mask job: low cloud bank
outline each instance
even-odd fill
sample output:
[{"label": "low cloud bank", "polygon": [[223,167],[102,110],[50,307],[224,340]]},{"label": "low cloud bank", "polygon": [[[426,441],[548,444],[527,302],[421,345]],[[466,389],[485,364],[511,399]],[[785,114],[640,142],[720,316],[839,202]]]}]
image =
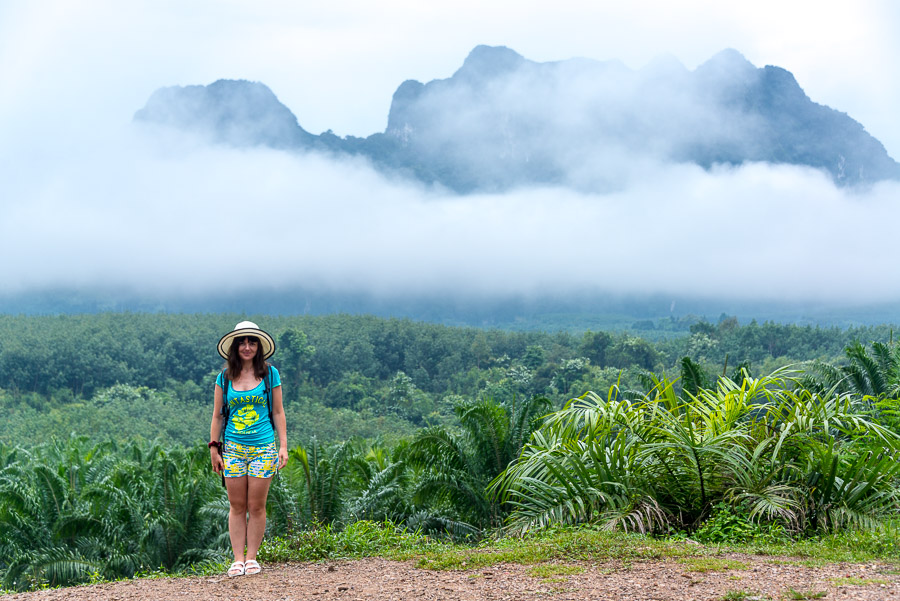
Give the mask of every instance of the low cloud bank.
[{"label": "low cloud bank", "polygon": [[317,155],[215,147],[177,135],[132,127],[69,151],[20,153],[4,166],[0,194],[4,201],[0,231],[12,258],[0,270],[7,294],[42,288],[122,286],[155,294],[180,295],[296,286],[373,294],[557,295],[586,290],[632,294],[656,293],[772,300],[807,300],[862,303],[900,300],[900,281],[892,277],[896,245],[883,228],[900,218],[899,183],[884,183],[865,190],[837,189],[823,173],[802,168],[757,164],[706,171],[696,166],[666,164],[644,159],[620,171],[621,184],[614,193],[591,194],[560,188],[521,189],[502,194],[461,196],[382,176],[363,162]]}]

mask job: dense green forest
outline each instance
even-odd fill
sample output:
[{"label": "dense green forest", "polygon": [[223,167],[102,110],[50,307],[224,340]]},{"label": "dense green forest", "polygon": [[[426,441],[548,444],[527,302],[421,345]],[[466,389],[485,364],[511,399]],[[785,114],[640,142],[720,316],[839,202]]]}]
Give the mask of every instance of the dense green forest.
[{"label": "dense green forest", "polygon": [[[604,392],[617,383],[624,388],[635,387],[643,371],[679,376],[685,356],[700,366],[702,381],[713,381],[717,374],[732,375],[739,366],[761,374],[787,364],[816,360],[837,363],[845,361],[844,348],[856,341],[889,341],[893,331],[886,326],[849,329],[803,327],[771,323],[741,325],[725,315],[716,324],[698,320],[671,324],[672,329],[687,329],[684,335],[653,343],[626,333],[586,332],[582,334],[523,332],[456,328],[413,321],[344,315],[316,317],[252,317],[275,336],[279,348],[272,361],[284,375],[290,442],[307,443],[314,434],[322,442],[341,441],[351,436],[401,438],[424,426],[452,423],[454,403],[461,399],[545,396],[557,407],[587,391]],[[124,441],[139,439],[189,446],[206,441],[214,378],[222,365],[214,345],[243,315],[101,314],[70,316],[0,316],[0,409],[10,418],[0,434],[0,442],[27,446],[54,436],[67,437],[73,433]]]},{"label": "dense green forest", "polygon": [[[899,509],[900,351],[888,326],[847,330],[752,322],[744,325],[725,315],[716,323],[692,319],[683,335],[652,342],[629,334],[508,332],[338,314],[320,317],[249,316],[275,337],[279,348],[272,360],[283,375],[291,460],[273,484],[268,513],[273,545],[296,549],[307,533],[372,521],[457,540],[477,540],[493,532],[528,532],[554,525],[594,524],[608,528],[665,535],[679,532],[713,542],[729,537],[788,538],[878,525]],[[0,588],[20,589],[134,575],[149,570],[190,570],[218,561],[227,547],[225,493],[209,469],[207,442],[215,374],[222,368],[214,343],[246,315],[101,314],[74,316],[0,316],[0,407],[8,418],[0,438]]]}]

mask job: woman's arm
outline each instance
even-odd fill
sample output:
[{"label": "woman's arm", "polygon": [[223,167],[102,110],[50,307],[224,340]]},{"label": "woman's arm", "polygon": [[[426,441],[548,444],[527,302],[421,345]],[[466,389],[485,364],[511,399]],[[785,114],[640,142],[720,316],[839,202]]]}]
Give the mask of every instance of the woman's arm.
[{"label": "woman's arm", "polygon": [[278,386],[273,389],[272,400],[273,421],[279,441],[279,450],[278,454],[279,462],[279,469],[283,468],[286,464],[288,460],[288,454],[286,428],[286,419],[283,405],[282,390],[282,386]]},{"label": "woman's arm", "polygon": [[[222,430],[222,418],[221,411],[223,400],[222,388],[216,383],[214,394],[214,409],[211,424],[209,442],[218,441]],[[211,462],[213,470],[218,473],[224,469],[224,464],[220,451],[212,445],[209,449],[211,458]]]}]

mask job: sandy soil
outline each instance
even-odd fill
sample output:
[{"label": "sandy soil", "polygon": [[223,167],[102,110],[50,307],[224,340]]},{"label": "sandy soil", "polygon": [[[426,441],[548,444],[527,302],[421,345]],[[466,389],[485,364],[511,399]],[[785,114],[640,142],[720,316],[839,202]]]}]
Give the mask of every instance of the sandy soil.
[{"label": "sandy soil", "polygon": [[[592,564],[573,562],[558,565],[582,567],[581,573],[544,577],[530,575],[535,566],[504,564],[468,571],[432,571],[415,568],[412,562],[395,562],[376,558],[353,561],[264,565],[262,574],[233,578],[224,576],[127,581],[2,596],[3,601],[85,600],[98,601],[155,600],[223,601],[232,599],[246,601],[313,600],[317,601],[484,600],[597,600],[716,601],[726,599],[760,600],[765,599],[822,598],[826,600],[900,600],[900,573],[895,566],[876,564],[838,564],[808,568],[791,559],[730,554],[722,557],[746,563],[747,568],[713,572],[693,572],[691,566],[674,560]],[[744,598],[732,591],[745,591]],[[807,596],[792,596],[792,590]]]}]

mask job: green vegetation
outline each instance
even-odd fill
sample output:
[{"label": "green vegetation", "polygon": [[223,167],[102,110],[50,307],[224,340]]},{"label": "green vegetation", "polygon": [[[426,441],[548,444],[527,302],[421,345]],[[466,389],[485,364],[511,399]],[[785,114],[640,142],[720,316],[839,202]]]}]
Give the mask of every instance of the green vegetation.
[{"label": "green vegetation", "polygon": [[841,577],[833,580],[834,584],[841,586],[851,585],[852,586],[864,586],[874,584],[888,584],[890,581],[883,579],[866,579],[855,577]]},{"label": "green vegetation", "polygon": [[684,558],[679,560],[679,563],[685,564],[688,571],[701,573],[718,571],[739,570],[743,570],[749,567],[745,562],[714,557],[695,557],[693,558]]},{"label": "green vegetation", "polygon": [[[67,437],[72,433],[125,443],[138,439],[187,446],[203,443],[209,417],[214,376],[223,366],[213,347],[220,336],[243,318],[254,319],[274,335],[280,347],[273,360],[284,376],[290,442],[307,444],[315,437],[326,444],[353,437],[393,440],[410,436],[422,427],[455,424],[453,405],[460,398],[474,400],[483,397],[499,399],[545,397],[556,407],[590,390],[604,396],[613,384],[625,390],[641,388],[641,372],[687,375],[685,357],[690,359],[691,386],[713,383],[722,372],[736,380],[741,368],[763,375],[787,364],[809,361],[842,367],[849,363],[844,349],[861,340],[891,346],[890,327],[839,329],[752,322],[743,326],[723,315],[716,325],[694,318],[660,321],[653,329],[679,335],[653,343],[629,334],[512,332],[441,326],[404,320],[344,315],[305,317],[227,315],[109,314],[91,315],[27,316],[0,315],[0,409],[10,418],[0,435],[0,443],[29,446],[50,436]],[[900,407],[887,396],[882,412],[898,415]]]},{"label": "green vegetation", "polygon": [[328,525],[318,529],[297,531],[284,536],[276,536],[265,540],[259,555],[261,561],[315,561],[327,559],[348,559],[375,556],[383,556],[399,559],[405,559],[437,545],[423,535],[410,531],[389,522],[379,523],[362,520],[349,524],[346,528],[340,529]]},{"label": "green vegetation", "polygon": [[[724,316],[717,325],[696,321],[686,336],[653,343],[625,334],[510,333],[350,316],[315,317],[256,317],[280,342],[275,358],[284,380],[291,460],[273,482],[269,506],[269,532],[260,555],[266,561],[315,560],[373,555],[415,559],[420,566],[435,569],[469,569],[506,562],[565,567],[566,562],[682,558],[698,569],[741,569],[719,556],[727,549],[820,561],[857,561],[900,557],[900,400],[900,355],[887,328],[841,331],[753,323],[742,326]],[[206,437],[209,427],[212,382],[221,366],[213,343],[244,316],[110,315],[0,318],[0,372],[7,376],[0,403],[8,421],[0,439],[0,589],[22,590],[160,573],[220,570],[228,548],[225,492],[209,469]]]},{"label": "green vegetation", "polygon": [[0,529],[4,533],[0,541],[0,587],[20,590],[39,586],[81,582],[96,578],[112,579],[158,568],[168,571],[182,571],[220,560],[219,550],[227,537],[222,526],[228,514],[224,496],[208,472],[208,454],[198,449],[187,451],[181,449],[167,450],[157,445],[136,444],[120,447],[113,443],[90,444],[85,437],[38,446],[32,451],[0,446]]},{"label": "green vegetation", "polygon": [[758,592],[750,590],[732,590],[727,592],[721,597],[721,601],[756,601],[762,599],[767,599],[767,597],[760,596]]},{"label": "green vegetation", "polygon": [[784,371],[759,379],[745,377],[740,385],[728,378],[720,378],[715,390],[701,390],[698,396],[679,397],[668,380],[657,381],[649,393],[625,399],[615,387],[605,400],[591,393],[570,401],[562,410],[549,416],[519,458],[492,485],[492,490],[517,509],[510,518],[511,527],[521,532],[558,523],[601,522],[609,527],[648,532],[665,532],[671,529],[693,529],[709,517],[711,507],[723,502],[745,513],[749,520],[770,522],[796,532],[855,525],[869,526],[894,512],[900,498],[897,482],[900,471],[900,436],[867,417],[869,406],[846,395],[816,393],[793,387]]},{"label": "green vegetation", "polygon": [[[364,522],[360,527],[367,535],[363,538],[352,527],[342,530],[329,527],[292,535],[266,538],[262,551],[267,561],[342,559],[369,556],[380,556],[398,560],[416,559],[418,567],[441,570],[471,570],[507,563],[530,565],[552,565],[575,561],[593,563],[606,561],[675,560],[702,567],[706,566],[716,570],[742,570],[746,565],[719,556],[728,552],[762,554],[776,556],[793,555],[806,558],[800,564],[814,567],[834,562],[858,562],[885,561],[897,563],[896,557],[857,548],[854,539],[845,532],[832,535],[827,543],[814,537],[810,540],[789,541],[761,547],[751,544],[707,546],[631,533],[611,532],[588,525],[571,528],[553,528],[520,536],[487,538],[475,544],[415,534],[393,524]],[[898,540],[899,530],[867,536]]]},{"label": "green vegetation", "polygon": [[546,579],[550,579],[555,576],[563,576],[583,573],[586,569],[581,566],[577,566],[552,563],[554,564],[541,564],[528,571],[529,575],[536,578]]},{"label": "green vegetation", "polygon": [[827,596],[827,591],[797,591],[791,588],[788,594],[788,598],[792,600],[800,601],[814,599],[820,599]]}]

